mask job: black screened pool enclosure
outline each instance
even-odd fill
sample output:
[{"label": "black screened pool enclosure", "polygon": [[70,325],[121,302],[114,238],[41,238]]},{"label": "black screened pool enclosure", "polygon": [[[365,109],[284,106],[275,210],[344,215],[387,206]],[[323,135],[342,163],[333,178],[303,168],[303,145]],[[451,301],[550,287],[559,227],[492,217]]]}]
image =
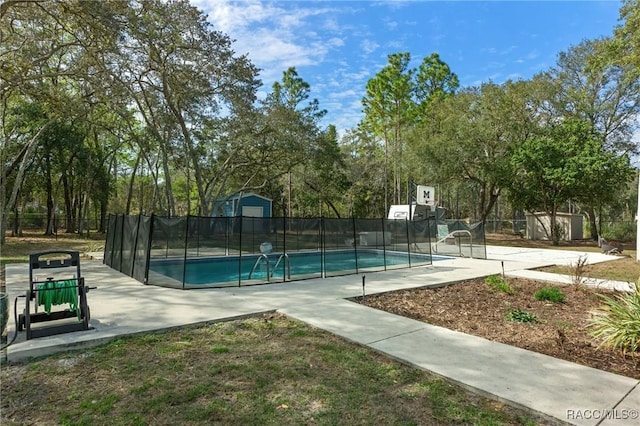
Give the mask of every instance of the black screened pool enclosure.
[{"label": "black screened pool enclosure", "polygon": [[182,289],[238,286],[282,282],[312,278],[322,278],[428,265],[435,261],[452,256],[486,258],[484,228],[481,223],[470,225],[460,221],[437,221],[431,218],[418,221],[382,219],[211,217],[188,216],[184,217],[169,217],[137,215],[110,215],[104,254],[105,264],[143,283]]}]

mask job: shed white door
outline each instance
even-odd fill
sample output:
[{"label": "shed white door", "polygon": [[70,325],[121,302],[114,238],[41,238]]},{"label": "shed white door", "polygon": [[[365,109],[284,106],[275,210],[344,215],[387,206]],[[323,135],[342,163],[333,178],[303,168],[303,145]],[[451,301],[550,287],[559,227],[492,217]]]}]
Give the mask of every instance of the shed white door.
[{"label": "shed white door", "polygon": [[263,217],[263,207],[257,206],[243,206],[242,209],[242,216],[249,217]]}]

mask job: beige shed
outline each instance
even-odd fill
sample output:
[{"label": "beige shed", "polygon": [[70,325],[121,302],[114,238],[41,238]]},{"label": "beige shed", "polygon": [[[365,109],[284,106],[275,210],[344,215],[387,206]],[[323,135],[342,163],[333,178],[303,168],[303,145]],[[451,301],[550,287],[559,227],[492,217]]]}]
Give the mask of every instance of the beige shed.
[{"label": "beige shed", "polygon": [[[584,239],[583,230],[583,216],[579,214],[574,214],[562,212],[556,213],[556,221],[562,229],[560,239],[566,241]],[[549,239],[546,234],[540,222],[544,223],[544,227],[550,231],[551,216],[545,212],[537,212],[533,214],[529,213],[526,214],[527,226],[526,238],[534,240],[545,240]]]}]

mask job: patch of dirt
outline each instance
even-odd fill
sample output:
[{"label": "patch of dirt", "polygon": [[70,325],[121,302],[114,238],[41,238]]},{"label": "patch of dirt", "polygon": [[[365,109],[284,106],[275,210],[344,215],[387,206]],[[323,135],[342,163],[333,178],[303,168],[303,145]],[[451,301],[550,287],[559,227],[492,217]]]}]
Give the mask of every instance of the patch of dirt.
[{"label": "patch of dirt", "polygon": [[[534,296],[536,291],[551,284],[532,280],[510,278],[508,282],[515,291],[513,295],[498,291],[486,284],[484,279],[475,279],[438,288],[425,288],[402,291],[367,297],[364,303],[368,306],[435,325],[496,341],[602,370],[640,379],[640,362],[636,365],[630,357],[625,358],[618,352],[601,347],[588,333],[587,328],[590,312],[603,304],[595,290],[583,287],[565,286],[560,287],[566,298],[564,303],[557,304],[536,300]],[[518,308],[536,316],[537,322],[525,323],[508,320],[507,313]],[[597,292],[611,294],[603,289]]]}]

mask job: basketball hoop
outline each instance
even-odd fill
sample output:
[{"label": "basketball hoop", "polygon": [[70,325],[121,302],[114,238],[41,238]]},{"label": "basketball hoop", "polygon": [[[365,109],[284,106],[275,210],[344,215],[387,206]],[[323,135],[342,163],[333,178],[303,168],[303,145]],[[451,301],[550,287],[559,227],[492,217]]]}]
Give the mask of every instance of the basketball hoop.
[{"label": "basketball hoop", "polygon": [[417,190],[416,203],[419,205],[425,205],[430,206],[431,210],[434,210],[435,204],[435,188],[430,186],[417,185]]}]

